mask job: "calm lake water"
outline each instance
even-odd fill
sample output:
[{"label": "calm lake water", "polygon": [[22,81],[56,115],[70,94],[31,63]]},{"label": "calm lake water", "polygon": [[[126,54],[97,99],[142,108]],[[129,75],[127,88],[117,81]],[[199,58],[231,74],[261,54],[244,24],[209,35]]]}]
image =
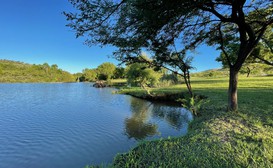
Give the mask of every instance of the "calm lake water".
[{"label": "calm lake water", "polygon": [[87,83],[68,83],[64,84],[0,84],[0,168],[13,168],[17,167],[26,168],[52,168],[56,167],[67,168],[80,168],[90,164],[111,163],[116,153],[124,153],[136,146],[139,140],[148,140],[163,137],[184,135],[187,131],[188,123],[192,117],[189,112],[179,107],[172,107],[157,103],[153,103],[126,95],[112,94],[113,88],[96,89],[92,87]]}]

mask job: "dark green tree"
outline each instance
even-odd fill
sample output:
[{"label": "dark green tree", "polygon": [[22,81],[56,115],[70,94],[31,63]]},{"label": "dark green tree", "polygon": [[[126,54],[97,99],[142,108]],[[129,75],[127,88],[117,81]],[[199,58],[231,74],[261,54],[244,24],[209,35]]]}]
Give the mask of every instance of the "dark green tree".
[{"label": "dark green tree", "polygon": [[142,63],[146,64],[146,66],[152,67],[157,71],[164,69],[170,71],[176,75],[178,75],[182,76],[186,85],[189,94],[192,98],[194,96],[191,85],[190,76],[190,70],[194,68],[191,66],[192,58],[193,57],[187,57],[184,51],[177,52],[175,48],[175,52],[165,51],[167,52],[162,53],[158,52],[156,56],[155,55],[151,61],[151,59],[147,59],[147,57],[141,55],[137,57],[127,57],[126,62],[130,64],[131,63],[137,62],[138,63]]},{"label": "dark green tree", "polygon": [[[259,42],[256,47],[245,61],[242,68],[241,72],[246,72],[248,77],[251,71],[251,70],[258,69],[265,69],[269,67],[267,66],[273,66],[273,48],[272,50],[273,42],[273,31],[272,26],[266,31],[265,31],[264,35]],[[240,45],[236,43],[230,43],[226,45],[225,50],[226,53],[229,53],[229,61],[233,64],[235,63],[237,55]],[[216,58],[216,62],[217,61],[221,62],[224,68],[228,68],[229,67],[228,60],[227,60],[224,52],[222,51],[220,54],[220,56]],[[234,39],[230,41],[238,41]]]},{"label": "dark green tree", "polygon": [[272,66],[273,66],[273,25],[270,26],[265,32],[263,37],[262,37],[260,42],[256,48],[256,52],[253,52],[253,56],[256,60],[254,61],[265,64]]},{"label": "dark green tree", "polygon": [[148,64],[140,63],[134,63],[130,65],[129,64],[128,69],[126,74],[128,83],[134,86],[140,85],[140,86],[148,92],[147,87],[151,87],[156,85],[158,83],[159,79],[159,78],[163,75],[159,73],[154,71],[152,68],[148,68],[147,65]]},{"label": "dark green tree", "polygon": [[[227,60],[230,71],[229,79],[228,100],[228,109],[233,111],[238,109],[237,96],[238,73],[245,61],[261,39],[269,26],[273,24],[273,2],[269,0],[174,0],[170,1],[166,0],[134,0],[130,1],[122,0],[113,1],[107,0],[100,1],[92,0],[70,0],[73,5],[79,11],[75,13],[65,13],[66,17],[69,22],[68,26],[77,31],[75,36],[88,36],[86,43],[91,45],[95,44],[110,45],[118,47],[118,50],[114,53],[117,59],[124,60],[129,57],[140,55],[141,49],[144,48],[154,53],[155,59],[165,61],[168,55],[174,52],[172,46],[178,43],[184,46],[179,52],[183,50],[194,49],[199,45],[205,43],[214,46],[218,46],[223,52]],[[232,39],[237,39],[231,43],[238,43],[239,47],[234,64],[230,60],[231,58],[226,51],[226,45],[230,43]]]},{"label": "dark green tree", "polygon": [[[269,49],[261,42],[259,42],[259,43],[255,49],[254,49],[250,55],[245,61],[240,71],[242,73],[247,73],[247,78],[253,70],[257,72],[261,72],[268,68],[270,64],[270,60],[273,60],[273,53],[271,53]],[[226,46],[226,52],[229,53],[230,59],[230,60],[233,64],[236,60],[237,52],[239,48],[239,46],[240,45],[231,43]],[[229,65],[224,53],[222,51],[219,56],[219,57],[216,58],[216,61],[221,62],[224,69],[229,67]],[[265,60],[267,61],[262,61]]]},{"label": "dark green tree", "polygon": [[97,70],[95,69],[91,69],[85,68],[82,72],[85,77],[85,80],[94,82],[95,81],[96,81],[98,74],[97,75]]},{"label": "dark green tree", "polygon": [[114,74],[114,78],[117,79],[124,79],[125,77],[125,68],[121,67],[116,67]]},{"label": "dark green tree", "polygon": [[98,78],[101,80],[107,80],[112,78],[114,74],[116,67],[113,63],[107,62],[105,63],[104,63],[98,66],[96,70],[98,75]]}]

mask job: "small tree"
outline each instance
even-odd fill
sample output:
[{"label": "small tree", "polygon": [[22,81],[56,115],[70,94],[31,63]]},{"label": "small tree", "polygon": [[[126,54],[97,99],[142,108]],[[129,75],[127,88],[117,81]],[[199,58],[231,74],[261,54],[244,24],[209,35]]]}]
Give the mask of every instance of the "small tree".
[{"label": "small tree", "polygon": [[97,78],[97,73],[96,69],[89,69],[87,68],[82,71],[84,72],[82,72],[85,77],[85,80],[90,81],[95,81]]},{"label": "small tree", "polygon": [[169,81],[173,84],[178,84],[179,80],[178,75],[175,73],[171,72],[171,73],[165,70],[164,72],[163,70],[163,75],[160,80],[163,81]]},{"label": "small tree", "polygon": [[130,65],[129,65],[126,73],[127,79],[128,84],[135,86],[139,85],[144,89],[146,90],[149,95],[150,93],[147,87],[152,87],[156,85],[161,75],[157,72],[150,68],[147,68],[147,65],[143,63],[134,63]]},{"label": "small tree", "polygon": [[176,75],[182,76],[187,87],[188,92],[191,98],[192,96],[193,98],[193,93],[191,85],[190,74],[190,70],[194,68],[191,66],[192,58],[193,57],[187,57],[184,51],[177,52],[172,52],[170,50],[163,52],[164,53],[158,52],[153,58],[155,59],[151,60],[149,59],[145,56],[140,55],[139,57],[127,57],[124,62],[128,62],[130,63],[135,62],[142,63],[146,64],[146,66],[152,67],[157,71],[163,68],[170,71]]},{"label": "small tree", "polygon": [[121,79],[125,78],[125,68],[121,67],[116,67],[114,74],[114,78],[117,79]]},{"label": "small tree", "polygon": [[100,65],[97,67],[98,79],[103,80],[107,80],[112,78],[114,74],[116,67],[113,63],[107,62],[105,63],[104,63]]}]

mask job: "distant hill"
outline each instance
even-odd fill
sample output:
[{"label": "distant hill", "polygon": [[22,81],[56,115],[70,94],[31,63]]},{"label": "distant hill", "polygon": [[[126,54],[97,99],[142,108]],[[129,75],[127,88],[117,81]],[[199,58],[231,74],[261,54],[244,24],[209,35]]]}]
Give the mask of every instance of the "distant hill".
[{"label": "distant hill", "polygon": [[46,63],[45,63],[41,65],[29,64],[21,62],[14,61],[8,60],[0,60],[0,82],[5,83],[20,83],[41,82],[73,82],[75,81],[75,77],[71,74],[58,68],[59,67],[55,64],[51,65],[51,66]]},{"label": "distant hill", "polygon": [[191,76],[194,77],[228,77],[229,75],[229,70],[227,69],[209,69],[211,70],[207,70],[200,72],[194,73],[193,72]]},{"label": "distant hill", "polygon": [[[246,77],[249,71],[248,70],[249,67],[250,72],[249,75],[250,76],[260,76],[273,75],[273,67],[261,64],[258,64],[251,67],[249,66],[248,68],[246,67],[242,67],[242,69],[240,71],[240,75],[245,75]],[[229,75],[229,69],[225,68],[221,69],[212,69],[200,72],[194,73],[191,74],[192,77],[228,77]]]}]

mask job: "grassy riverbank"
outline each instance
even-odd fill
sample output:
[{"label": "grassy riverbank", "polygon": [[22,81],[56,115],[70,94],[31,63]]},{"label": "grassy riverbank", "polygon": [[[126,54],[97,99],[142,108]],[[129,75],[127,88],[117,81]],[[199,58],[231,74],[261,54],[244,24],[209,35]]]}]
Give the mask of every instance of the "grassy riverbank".
[{"label": "grassy riverbank", "polygon": [[[213,79],[205,78],[192,78],[192,84],[193,88],[196,93],[208,96],[210,101],[201,111],[201,116],[194,119],[190,126],[188,134],[182,137],[153,141],[145,142],[127,153],[117,155],[112,166],[117,167],[211,167],[273,167],[273,77],[251,77],[250,78],[240,77],[239,82],[239,90],[238,94],[239,102],[239,112],[226,112],[228,78],[222,78]],[[177,85],[172,87],[155,89],[150,90],[152,94],[161,94],[178,93],[187,89],[182,85]],[[136,94],[145,94],[145,91],[134,88],[123,90],[123,93]]]}]

